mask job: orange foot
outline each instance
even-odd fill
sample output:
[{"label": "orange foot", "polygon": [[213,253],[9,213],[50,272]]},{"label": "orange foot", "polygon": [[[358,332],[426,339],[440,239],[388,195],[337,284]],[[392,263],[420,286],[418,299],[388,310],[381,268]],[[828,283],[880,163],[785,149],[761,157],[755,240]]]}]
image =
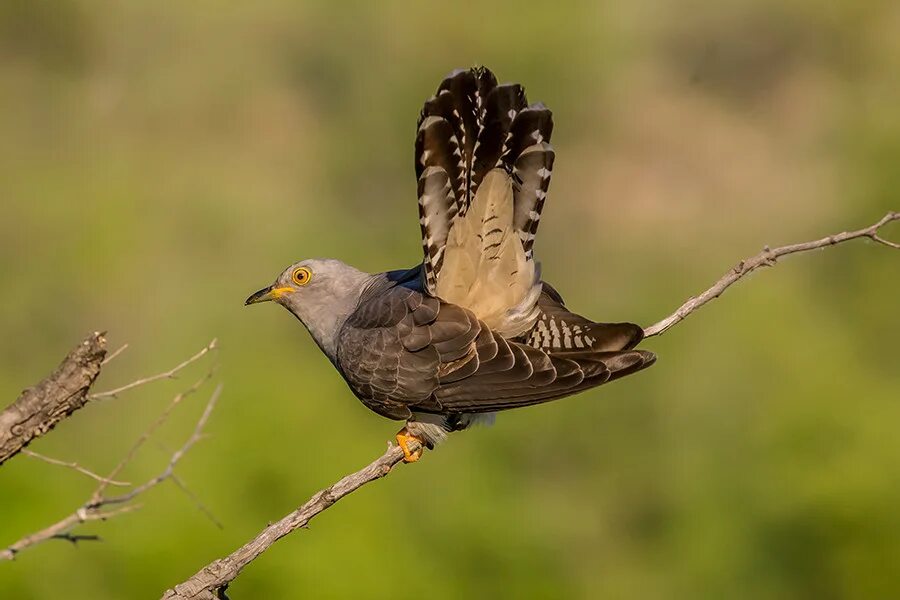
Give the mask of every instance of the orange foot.
[{"label": "orange foot", "polygon": [[[410,434],[405,426],[396,435],[396,439],[399,446],[402,450],[404,454],[404,462],[409,463],[416,462],[423,455],[424,442],[419,438]],[[419,445],[415,452],[411,452],[408,445],[411,441],[416,441]]]}]

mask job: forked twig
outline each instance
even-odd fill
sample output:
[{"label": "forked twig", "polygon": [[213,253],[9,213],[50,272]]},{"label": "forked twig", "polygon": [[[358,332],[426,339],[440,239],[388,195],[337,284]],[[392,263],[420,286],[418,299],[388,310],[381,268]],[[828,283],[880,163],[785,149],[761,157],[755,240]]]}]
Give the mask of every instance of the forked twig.
[{"label": "forked twig", "polygon": [[668,317],[644,329],[644,337],[647,338],[661,334],[713,299],[718,298],[726,289],[751,272],[761,267],[775,265],[778,258],[792,254],[831,246],[855,239],[866,238],[885,246],[895,249],[900,249],[900,244],[886,240],[879,235],[880,228],[893,221],[900,220],[900,213],[891,211],[873,225],[859,230],[844,232],[813,241],[783,246],[772,249],[765,247],[763,251],[756,255],[741,261],[712,286],[701,294],[688,300]]},{"label": "forked twig", "polygon": [[[73,512],[50,526],[22,538],[0,551],[0,561],[14,559],[21,551],[50,539],[60,539],[75,542],[100,539],[93,535],[76,534],[71,531],[79,525],[91,521],[105,520],[138,509],[139,505],[134,503],[135,499],[165,481],[172,480],[198,504],[199,502],[175,474],[175,466],[195,444],[203,438],[203,430],[220,396],[221,386],[216,387],[210,398],[191,435],[182,446],[172,453],[164,470],[154,477],[126,492],[115,496],[108,496],[104,493],[109,486],[127,486],[132,484],[116,480],[117,476],[132,460],[138,451],[156,430],[166,422],[176,406],[210,379],[215,371],[215,366],[192,386],[174,396],[162,413],[135,442],[124,457],[105,478],[77,464],[58,460],[27,450],[22,451],[28,455],[52,464],[71,468],[94,479],[98,484],[87,500]],[[166,373],[138,380],[125,386],[95,396],[109,397],[150,382],[165,378],[172,378],[176,373],[200,358],[216,347],[216,341],[212,340],[204,349]]]},{"label": "forked twig", "polygon": [[[173,411],[183,400],[197,391],[212,377],[215,371],[215,366],[195,383],[183,391],[175,395],[157,419],[142,433],[119,463],[111,471],[107,478],[114,478],[128,465],[140,449],[157,429],[165,423]],[[94,492],[91,500],[96,503],[102,499],[107,486],[101,483]]]},{"label": "forked twig", "polygon": [[109,478],[103,477],[81,466],[75,462],[68,462],[52,458],[24,448],[21,452],[27,456],[41,460],[49,464],[70,468],[99,482],[115,486],[131,486],[130,482],[117,481]]},{"label": "forked twig", "polygon": [[[90,399],[98,399],[112,397],[116,397],[122,392],[156,381],[163,379],[174,379],[177,373],[198,360],[217,347],[217,340],[213,339],[210,343],[196,354],[169,370],[155,375],[139,379],[123,386],[106,391],[90,394]],[[120,348],[113,356],[121,351]]]}]

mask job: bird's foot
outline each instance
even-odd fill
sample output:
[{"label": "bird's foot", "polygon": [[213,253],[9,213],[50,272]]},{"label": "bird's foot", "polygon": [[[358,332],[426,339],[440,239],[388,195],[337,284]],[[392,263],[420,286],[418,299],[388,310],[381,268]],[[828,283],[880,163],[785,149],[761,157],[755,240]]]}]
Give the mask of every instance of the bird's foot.
[{"label": "bird's foot", "polygon": [[[406,427],[403,427],[396,435],[396,440],[404,455],[404,462],[409,463],[416,462],[423,455],[424,444],[423,440],[409,433]],[[410,451],[408,444],[413,441],[417,442],[419,446],[414,452]]]}]

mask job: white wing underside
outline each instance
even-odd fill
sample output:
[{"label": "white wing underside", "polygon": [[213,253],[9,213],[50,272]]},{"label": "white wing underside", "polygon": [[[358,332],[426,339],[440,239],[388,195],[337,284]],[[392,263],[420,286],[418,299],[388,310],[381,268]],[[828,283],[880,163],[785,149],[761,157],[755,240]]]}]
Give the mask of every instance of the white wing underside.
[{"label": "white wing underside", "polygon": [[443,253],[443,264],[436,282],[436,295],[445,301],[461,306],[470,310],[489,327],[507,338],[512,338],[531,329],[538,317],[537,302],[541,292],[539,265],[527,254],[513,223],[514,211],[512,180],[505,170],[498,168],[490,171],[480,185],[471,205],[464,215],[455,215]]}]

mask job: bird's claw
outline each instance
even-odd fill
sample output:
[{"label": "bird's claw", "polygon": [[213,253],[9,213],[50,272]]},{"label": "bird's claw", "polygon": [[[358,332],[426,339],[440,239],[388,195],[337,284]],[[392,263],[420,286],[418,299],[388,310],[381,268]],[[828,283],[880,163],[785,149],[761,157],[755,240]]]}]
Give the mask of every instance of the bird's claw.
[{"label": "bird's claw", "polygon": [[[422,457],[424,445],[421,439],[410,434],[405,427],[396,434],[396,440],[404,455],[404,463],[412,463],[418,461]],[[414,452],[410,450],[408,445],[412,441],[417,442],[419,446]]]}]

